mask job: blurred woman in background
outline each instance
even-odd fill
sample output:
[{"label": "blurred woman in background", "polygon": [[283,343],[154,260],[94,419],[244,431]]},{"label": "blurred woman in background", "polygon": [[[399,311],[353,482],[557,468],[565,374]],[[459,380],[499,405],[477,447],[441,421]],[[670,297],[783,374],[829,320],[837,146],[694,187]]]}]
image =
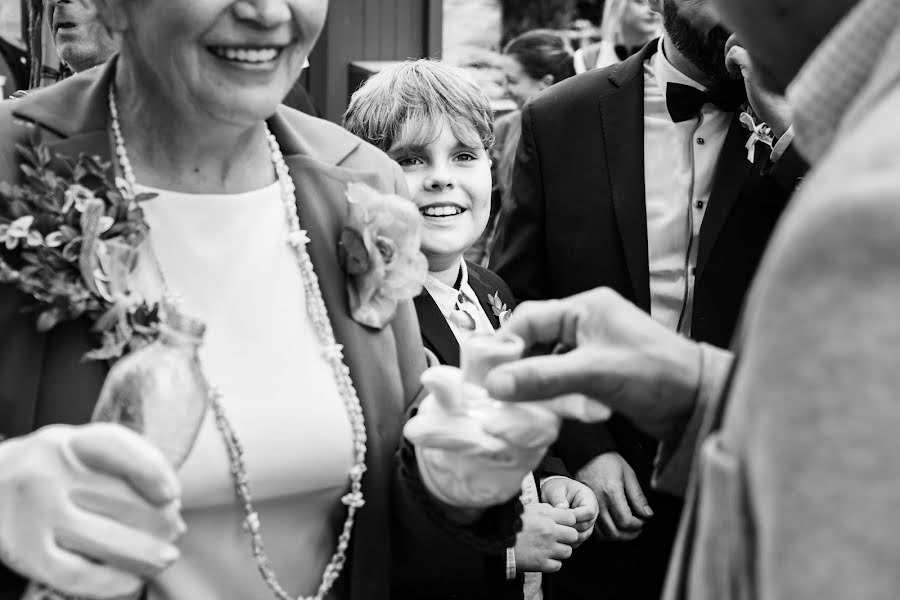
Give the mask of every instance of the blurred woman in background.
[{"label": "blurred woman in background", "polygon": [[491,153],[493,164],[493,188],[490,217],[482,238],[465,254],[468,260],[486,266],[488,262],[498,214],[511,189],[513,163],[521,131],[520,112],[526,102],[548,87],[575,74],[572,49],[567,39],[555,31],[545,30],[533,30],[520,35],[510,41],[504,49],[502,66],[505,77],[507,93],[516,104],[518,109],[501,117],[495,122],[495,143]]},{"label": "blurred woman in background", "polygon": [[659,15],[651,10],[644,0],[606,0],[600,29],[601,35],[600,41],[578,49],[574,55],[574,66],[577,74],[596,68],[603,68],[617,63],[629,57],[651,40],[659,36],[662,30],[662,23]]}]

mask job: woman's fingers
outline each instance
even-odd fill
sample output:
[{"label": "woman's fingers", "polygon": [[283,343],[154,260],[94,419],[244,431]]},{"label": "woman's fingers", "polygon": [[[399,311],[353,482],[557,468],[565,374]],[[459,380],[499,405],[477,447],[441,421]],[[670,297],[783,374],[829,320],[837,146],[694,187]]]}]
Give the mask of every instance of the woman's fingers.
[{"label": "woman's fingers", "polygon": [[69,497],[74,505],[88,512],[103,516],[166,541],[174,541],[187,529],[180,515],[180,501],[174,501],[163,507],[153,506],[139,496],[128,486],[121,481],[105,479],[101,481],[90,482],[87,486],[76,487],[70,492]]},{"label": "woman's fingers", "polygon": [[55,541],[59,547],[98,563],[123,571],[144,577],[153,577],[180,557],[176,546],[148,534],[104,517],[74,508],[68,518],[57,526],[55,533]]},{"label": "woman's fingers", "polygon": [[140,495],[152,504],[164,505],[180,497],[180,485],[174,470],[166,461],[161,452],[148,442],[133,432],[119,425],[104,423],[98,423],[79,428],[73,433],[69,445],[74,458],[87,468],[125,480]]},{"label": "woman's fingers", "polygon": [[110,598],[133,597],[143,587],[143,579],[136,575],[102,564],[94,562],[55,545],[49,552],[48,556],[52,565],[42,573],[41,583],[73,597]]}]

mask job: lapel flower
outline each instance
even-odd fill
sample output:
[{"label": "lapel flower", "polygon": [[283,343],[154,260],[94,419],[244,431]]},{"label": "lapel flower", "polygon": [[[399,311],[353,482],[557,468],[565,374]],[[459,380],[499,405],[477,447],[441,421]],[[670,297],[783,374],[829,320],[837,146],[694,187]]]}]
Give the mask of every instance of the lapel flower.
[{"label": "lapel flower", "polygon": [[750,112],[745,111],[740,116],[740,122],[750,133],[746,146],[748,151],[747,158],[749,162],[755,163],[755,152],[757,143],[760,142],[772,149],[775,143],[774,133],[769,125],[762,121],[758,123]]},{"label": "lapel flower", "polygon": [[488,298],[493,314],[498,317],[501,326],[511,317],[512,311],[508,309],[506,304],[502,302],[499,296],[499,291],[495,291],[493,295],[489,294]]},{"label": "lapel flower", "polygon": [[340,263],[345,272],[351,316],[360,324],[377,329],[383,328],[393,317],[399,302],[413,298],[421,292],[427,272],[427,261],[420,251],[422,218],[412,202],[397,195],[381,193],[362,183],[349,183],[347,191],[349,210],[347,220],[341,232],[338,251]]}]

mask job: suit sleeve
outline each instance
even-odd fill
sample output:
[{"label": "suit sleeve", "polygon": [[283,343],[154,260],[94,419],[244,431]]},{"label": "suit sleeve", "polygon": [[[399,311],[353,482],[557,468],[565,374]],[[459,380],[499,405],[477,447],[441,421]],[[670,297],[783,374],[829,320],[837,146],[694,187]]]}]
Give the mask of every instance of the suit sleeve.
[{"label": "suit sleeve", "polygon": [[522,111],[522,130],[513,170],[512,190],[508,202],[502,205],[498,217],[498,229],[491,255],[490,268],[507,283],[518,301],[548,298],[550,294],[545,239],[545,201],[540,160],[533,125],[533,107],[529,102]]},{"label": "suit sleeve", "polygon": [[746,559],[759,579],[755,587],[761,600],[780,598],[803,600],[850,597],[860,600],[895,597],[900,585],[900,551],[895,526],[900,493],[900,437],[897,432],[900,421],[898,349],[900,330],[897,308],[900,297],[900,205],[896,200],[900,176],[888,170],[893,162],[886,162],[883,173],[855,177],[851,184],[829,173],[795,203],[795,211],[782,226],[751,307],[747,332],[720,441],[713,456],[713,480],[746,482],[744,518],[752,519],[753,554]]}]

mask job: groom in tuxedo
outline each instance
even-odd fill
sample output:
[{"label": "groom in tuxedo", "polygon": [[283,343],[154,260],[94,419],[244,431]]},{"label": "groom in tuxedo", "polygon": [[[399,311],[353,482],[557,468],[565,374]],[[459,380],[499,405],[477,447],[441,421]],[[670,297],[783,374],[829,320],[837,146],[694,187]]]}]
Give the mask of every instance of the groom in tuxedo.
[{"label": "groom in tuxedo", "polygon": [[[805,167],[791,148],[789,126],[776,98],[757,85],[744,50],[731,44],[726,65],[727,32],[717,21],[706,0],[646,0],[664,18],[665,34],[628,60],[606,69],[591,71],[553,86],[525,106],[509,204],[503,207],[491,268],[507,282],[518,300],[561,298],[600,286],[611,287],[666,326],[696,340],[727,348],[744,299],[770,234]],[[620,416],[603,425],[565,424],[556,449],[569,471],[595,491],[601,507],[595,538],[584,544],[554,579],[558,596],[571,599],[638,600],[659,598],[682,504],[676,498],[648,489],[657,445]],[[764,119],[774,130],[774,149],[758,142],[752,155],[747,149],[750,131],[740,122],[743,111],[751,112],[757,124]]]}]

